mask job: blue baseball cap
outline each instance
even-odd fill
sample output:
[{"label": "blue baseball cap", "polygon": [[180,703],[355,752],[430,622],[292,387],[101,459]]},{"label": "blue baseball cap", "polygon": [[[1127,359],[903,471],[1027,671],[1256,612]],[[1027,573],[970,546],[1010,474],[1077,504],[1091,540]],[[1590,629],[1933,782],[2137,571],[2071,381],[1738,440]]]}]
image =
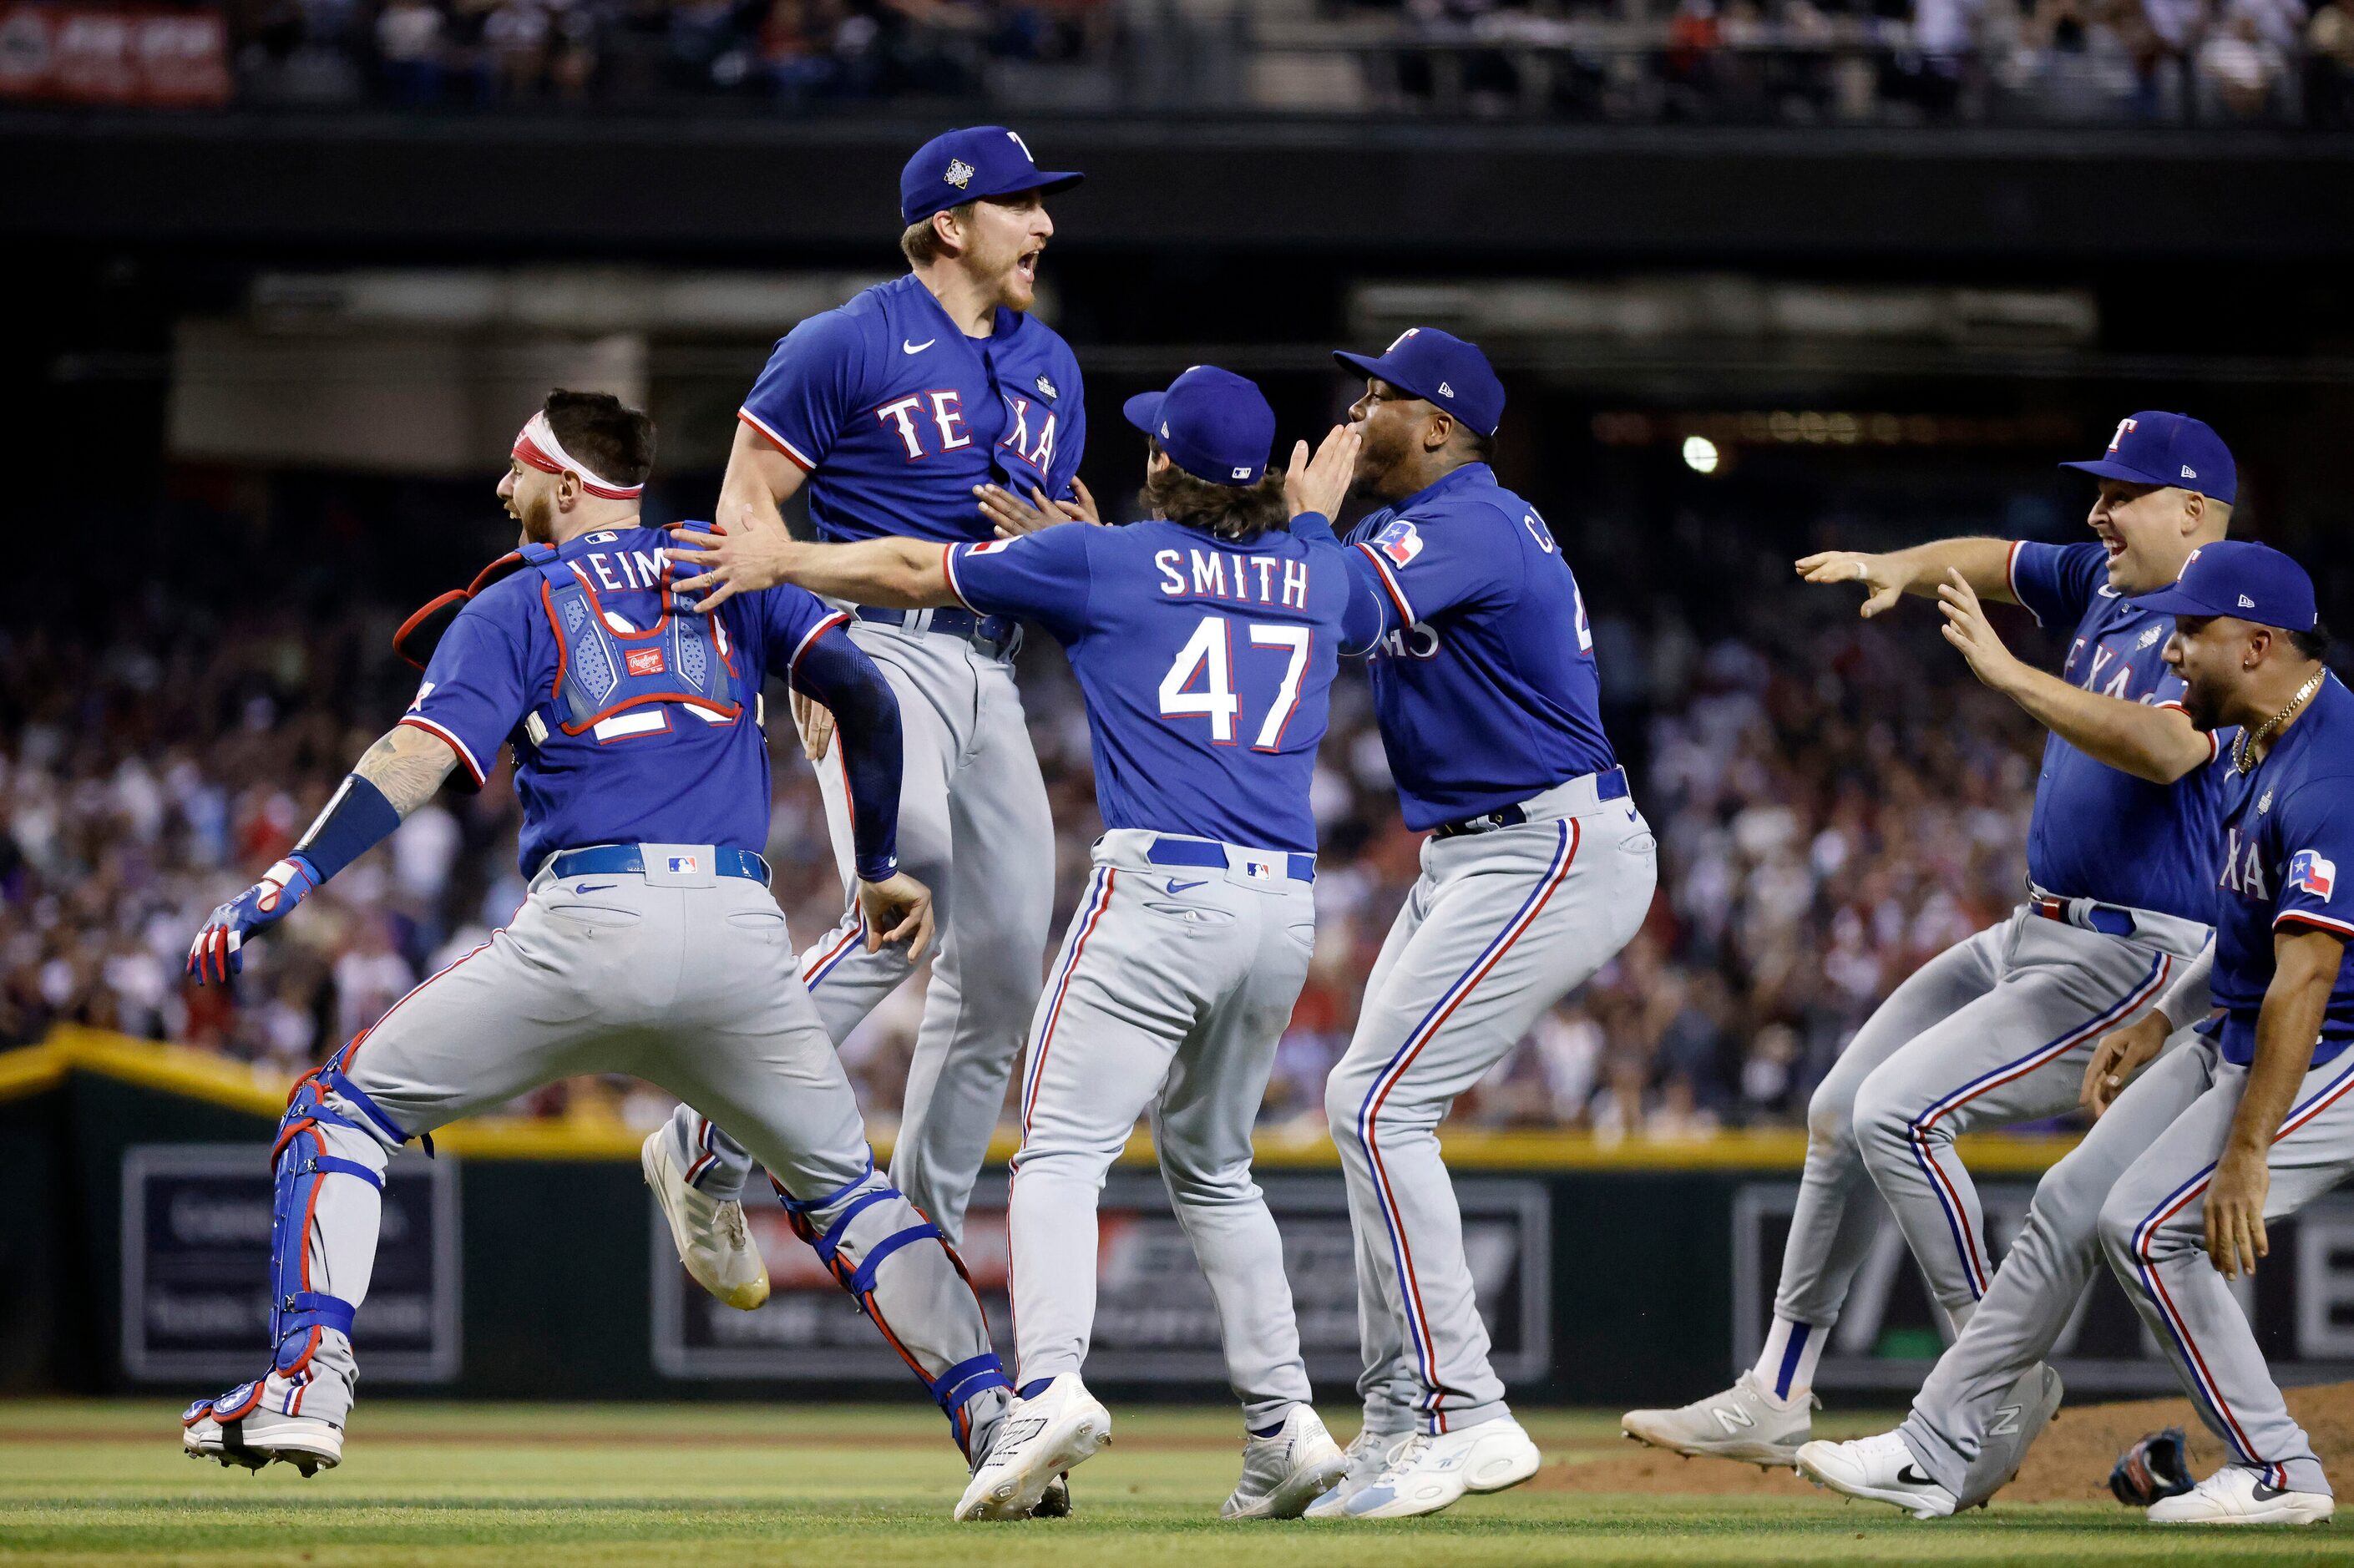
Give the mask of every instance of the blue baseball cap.
[{"label": "blue baseball cap", "polygon": [[1035,190],[1045,194],[1076,185],[1084,177],[1080,173],[1039,170],[1020,135],[1000,125],[951,130],[925,143],[904,166],[901,180],[902,221],[909,226],[961,203]]},{"label": "blue baseball cap", "polygon": [[1368,377],[1381,379],[1441,408],[1481,435],[1492,437],[1500,426],[1505,402],[1503,387],[1479,346],[1437,328],[1408,327],[1377,357],[1336,351],[1332,356],[1339,364]]},{"label": "blue baseball cap", "polygon": [[1158,442],[1174,463],[1189,474],[1214,484],[1240,487],[1257,483],[1264,474],[1276,431],[1275,413],[1255,382],[1213,366],[1195,366],[1183,372],[1165,391],[1140,394],[1126,400],[1122,410],[1130,423]]},{"label": "blue baseball cap", "polygon": [[2318,627],[2317,599],[2311,577],[2294,558],[2277,549],[2250,541],[2222,540],[2192,550],[2174,585],[2130,601],[2137,608],[2180,616],[2229,617],[2296,631],[2311,631]]},{"label": "blue baseball cap", "polygon": [[2209,425],[2185,414],[2143,410],[2120,421],[2102,459],[2063,463],[2059,466],[2131,483],[2182,487],[2230,504],[2236,493],[2236,466],[2228,447]]}]

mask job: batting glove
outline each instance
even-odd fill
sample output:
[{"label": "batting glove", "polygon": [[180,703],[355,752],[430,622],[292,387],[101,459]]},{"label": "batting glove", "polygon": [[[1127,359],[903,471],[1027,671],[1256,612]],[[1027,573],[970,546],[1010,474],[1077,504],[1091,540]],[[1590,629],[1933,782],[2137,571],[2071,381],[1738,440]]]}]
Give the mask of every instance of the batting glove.
[{"label": "batting glove", "polygon": [[313,864],[299,853],[276,862],[258,883],[232,900],[217,906],[195,938],[188,953],[185,972],[199,983],[225,983],[242,969],[241,946],[249,936],[276,924],[322,881]]}]

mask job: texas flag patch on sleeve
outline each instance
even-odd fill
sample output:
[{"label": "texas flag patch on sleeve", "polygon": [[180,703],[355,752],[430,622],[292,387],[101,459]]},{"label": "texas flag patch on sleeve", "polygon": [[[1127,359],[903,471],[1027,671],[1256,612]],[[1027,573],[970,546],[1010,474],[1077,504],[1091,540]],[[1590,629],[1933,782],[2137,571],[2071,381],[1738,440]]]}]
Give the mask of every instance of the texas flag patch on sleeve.
[{"label": "texas flag patch on sleeve", "polygon": [[1396,568],[1405,568],[1423,552],[1424,543],[1415,524],[1409,520],[1398,519],[1384,526],[1372,543]]},{"label": "texas flag patch on sleeve", "polygon": [[2336,873],[2334,863],[2313,849],[2296,852],[2289,863],[2285,883],[2289,889],[2303,892],[2326,902],[2331,898]]}]

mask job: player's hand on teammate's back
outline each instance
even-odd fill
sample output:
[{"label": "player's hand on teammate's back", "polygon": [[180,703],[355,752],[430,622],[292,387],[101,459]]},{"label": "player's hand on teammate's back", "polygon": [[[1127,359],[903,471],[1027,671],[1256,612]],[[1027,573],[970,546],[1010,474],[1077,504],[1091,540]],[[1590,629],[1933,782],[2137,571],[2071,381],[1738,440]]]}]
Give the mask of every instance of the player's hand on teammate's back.
[{"label": "player's hand on teammate's back", "polygon": [[1959,570],[1951,568],[1937,588],[1946,640],[1962,652],[1973,673],[1986,685],[1999,691],[2008,690],[2015,674],[2026,666],[2009,650],[1986,616],[1978,595]]},{"label": "player's hand on teammate's back", "polygon": [[792,715],[806,758],[813,763],[822,762],[829,751],[835,733],[835,722],[830,710],[813,698],[794,690],[790,696]]},{"label": "player's hand on teammate's back", "polygon": [[1869,620],[1894,606],[1911,582],[1909,568],[1898,567],[1892,556],[1850,551],[1825,551],[1797,560],[1796,569],[1808,583],[1829,584],[1858,581],[1869,590],[1859,613]]},{"label": "player's hand on teammate's back", "polygon": [[676,593],[703,596],[691,608],[706,614],[739,592],[765,589],[784,581],[797,544],[779,524],[759,516],[748,503],[741,505],[723,527],[707,533],[679,525],[672,526],[670,554],[679,568],[701,574],[672,585]]},{"label": "player's hand on teammate's back", "polygon": [[2159,1054],[2172,1029],[2163,1013],[2154,1011],[2129,1026],[2105,1033],[2097,1043],[2093,1057],[2087,1065],[2079,1101],[2095,1120],[2106,1110],[2134,1075]]},{"label": "player's hand on teammate's back", "polygon": [[1362,441],[1362,432],[1353,425],[1335,425],[1311,455],[1306,440],[1297,441],[1285,475],[1285,495],[1291,516],[1318,513],[1330,519],[1337,516],[1346,499]]},{"label": "player's hand on teammate's back", "polygon": [[242,945],[247,938],[283,918],[320,881],[311,863],[299,855],[292,855],[274,863],[258,883],[235,898],[216,907],[192,942],[185,972],[199,983],[225,983],[242,969]]},{"label": "player's hand on teammate's back", "polygon": [[1013,538],[1068,522],[1099,524],[1101,520],[1094,497],[1075,475],[1072,481],[1073,499],[1051,502],[1041,489],[1033,485],[1029,502],[994,482],[972,487],[981,514],[992,524],[999,537]]},{"label": "player's hand on teammate's back", "polygon": [[905,942],[908,965],[916,965],[928,946],[934,927],[931,889],[902,871],[881,882],[859,882],[857,895],[864,920],[866,952]]}]

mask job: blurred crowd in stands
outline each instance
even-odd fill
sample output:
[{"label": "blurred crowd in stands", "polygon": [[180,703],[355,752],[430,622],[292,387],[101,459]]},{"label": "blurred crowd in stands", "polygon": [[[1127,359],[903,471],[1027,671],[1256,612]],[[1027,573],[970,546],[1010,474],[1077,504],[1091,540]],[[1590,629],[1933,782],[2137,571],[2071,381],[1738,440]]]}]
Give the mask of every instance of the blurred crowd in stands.
[{"label": "blurred crowd in stands", "polygon": [[1081,111],[1141,106],[1204,111],[1473,114],[1612,122],[1822,122],[2276,121],[2341,126],[2354,121],[2354,0],[227,0],[240,94],[249,101],[325,104],[371,101],[414,109],[598,103],[704,105],[734,100],[800,109],[911,102]]},{"label": "blurred crowd in stands", "polygon": [[[1808,1089],[1873,1004],[1925,959],[2015,905],[2038,736],[2020,714],[1978,688],[1935,634],[1927,609],[1861,623],[1850,593],[1797,587],[1782,551],[1728,532],[1676,546],[1732,566],[1712,608],[1659,596],[1639,577],[1581,552],[1611,727],[1663,847],[1661,892],[1641,935],[1601,976],[1554,1011],[1458,1111],[1475,1126],[1591,1127],[1606,1136],[1677,1136],[1723,1125],[1796,1124]],[[443,794],[253,948],[233,990],[196,989],[180,978],[186,946],[203,916],[288,849],[341,776],[406,702],[415,674],[387,652],[402,603],[338,604],[331,613],[232,612],[211,595],[158,582],[90,621],[0,631],[0,1041],[29,1042],[61,1020],[185,1042],[291,1075],[368,1024],[417,980],[486,939],[525,895],[514,858],[517,811],[504,765],[480,795]],[[1419,839],[1401,826],[1362,675],[1343,673],[1314,789],[1322,842],[1317,958],[1277,1063],[1266,1120],[1313,1128],[1326,1073],[1347,1041],[1363,978],[1416,874]],[[1096,819],[1084,717],[1067,669],[1050,644],[1024,653],[1023,689],[1059,827],[1060,931],[1077,896]],[[811,769],[783,724],[773,735],[775,889],[803,944],[832,924],[842,901]],[[872,1112],[889,1125],[920,1010],[913,985],[885,1004],[843,1048]],[[666,1103],[629,1084],[578,1080],[530,1097],[520,1111],[657,1118]]]}]

